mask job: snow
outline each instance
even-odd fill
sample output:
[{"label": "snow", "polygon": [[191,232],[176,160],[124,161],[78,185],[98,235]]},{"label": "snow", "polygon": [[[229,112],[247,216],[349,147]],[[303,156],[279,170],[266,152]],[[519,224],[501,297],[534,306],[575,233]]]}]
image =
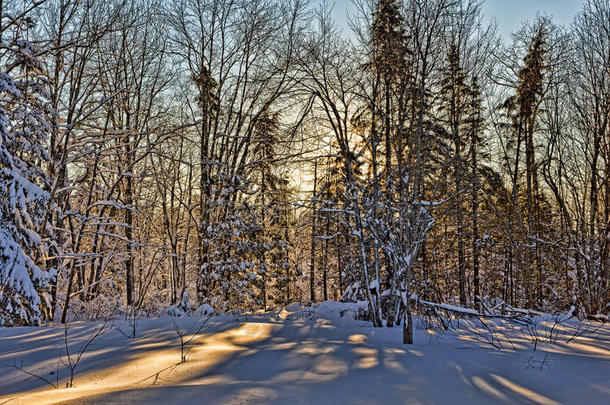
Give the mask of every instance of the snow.
[{"label": "snow", "polygon": [[[440,332],[423,329],[423,319],[416,319],[415,345],[400,345],[401,328],[372,328],[369,323],[353,319],[352,310],[359,305],[327,301],[309,308],[296,303],[276,312],[214,316],[199,336],[187,362],[178,365],[180,353],[179,341],[169,318],[142,319],[138,325],[138,339],[129,339],[114,329],[101,336],[85,354],[77,371],[73,388],[55,389],[10,367],[14,360],[29,371],[53,381],[58,377],[61,386],[66,381],[66,372],[58,362],[64,329],[59,326],[0,328],[0,403],[31,404],[71,403],[224,404],[256,403],[333,404],[464,403],[546,404],[569,403],[608,404],[610,399],[610,326],[588,322],[588,332],[570,342],[539,343],[535,352],[525,333],[518,330],[505,330],[517,349],[498,350],[473,339],[463,330]],[[78,348],[100,322],[77,322],[70,327],[70,347]],[[185,316],[175,319],[184,330],[199,321],[197,317]],[[576,320],[562,325],[565,329],[577,328]]]},{"label": "snow", "polygon": [[344,303],[332,301],[325,301],[315,305],[311,308],[304,308],[305,311],[311,311],[313,319],[319,319],[333,321],[333,324],[344,326],[357,322],[358,324],[362,323],[356,320],[363,317],[360,315],[368,310],[368,305],[366,301],[361,301],[354,303]]},{"label": "snow", "polygon": [[471,315],[479,315],[479,312],[473,309],[467,308],[462,307],[449,304],[438,304],[423,300],[420,300],[421,303],[434,306],[438,308],[446,309],[446,310],[459,313]]},{"label": "snow", "polygon": [[206,317],[211,316],[215,314],[215,310],[214,309],[211,305],[207,304],[202,304],[195,310],[194,315],[196,317]]}]

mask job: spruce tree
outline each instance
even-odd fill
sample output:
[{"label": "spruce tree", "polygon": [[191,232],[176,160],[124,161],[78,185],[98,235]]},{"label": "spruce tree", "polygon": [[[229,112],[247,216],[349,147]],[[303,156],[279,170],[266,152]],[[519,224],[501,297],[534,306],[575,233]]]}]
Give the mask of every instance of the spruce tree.
[{"label": "spruce tree", "polygon": [[455,214],[457,223],[458,267],[459,300],[462,305],[467,305],[466,282],[466,270],[464,236],[464,223],[462,201],[462,181],[465,161],[462,155],[462,150],[465,143],[461,131],[465,123],[465,116],[464,112],[468,96],[468,88],[466,84],[466,75],[462,66],[458,46],[452,42],[447,53],[447,65],[443,72],[442,93],[442,101],[441,108],[444,112],[446,124],[448,128],[449,137],[452,142],[454,150],[453,163],[453,169],[455,189]]},{"label": "spruce tree", "polygon": [[47,137],[51,127],[49,116],[49,100],[43,66],[38,57],[40,50],[25,39],[33,21],[27,19],[15,22],[13,39],[7,48],[6,61],[0,73],[0,325],[28,325],[40,323],[42,311],[50,308],[47,292],[52,275],[39,265],[45,259],[45,248],[39,233],[44,221],[46,207],[49,197],[47,175],[43,167],[48,158],[46,148]]}]

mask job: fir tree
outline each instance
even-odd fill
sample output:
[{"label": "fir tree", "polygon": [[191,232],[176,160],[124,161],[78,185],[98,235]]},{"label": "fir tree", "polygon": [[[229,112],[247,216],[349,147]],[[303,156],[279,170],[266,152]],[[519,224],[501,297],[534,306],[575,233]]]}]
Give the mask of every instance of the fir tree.
[{"label": "fir tree", "polygon": [[443,73],[442,100],[441,107],[445,113],[449,136],[453,144],[454,150],[453,162],[455,190],[455,213],[457,222],[458,268],[459,298],[462,305],[467,304],[466,283],[466,271],[464,237],[463,230],[464,226],[462,200],[462,183],[464,160],[462,154],[464,140],[461,131],[465,121],[464,110],[468,94],[468,89],[466,83],[466,75],[461,64],[459,49],[455,43],[451,43],[447,56],[447,66]]},{"label": "fir tree", "polygon": [[41,319],[41,310],[49,308],[47,292],[51,275],[38,265],[43,262],[45,255],[43,242],[38,232],[43,225],[48,198],[48,181],[43,165],[48,158],[45,146],[50,129],[49,102],[43,66],[38,57],[39,50],[24,38],[31,27],[31,20],[25,19],[16,23],[13,41],[9,45],[8,60],[0,74],[0,325],[39,324]]}]

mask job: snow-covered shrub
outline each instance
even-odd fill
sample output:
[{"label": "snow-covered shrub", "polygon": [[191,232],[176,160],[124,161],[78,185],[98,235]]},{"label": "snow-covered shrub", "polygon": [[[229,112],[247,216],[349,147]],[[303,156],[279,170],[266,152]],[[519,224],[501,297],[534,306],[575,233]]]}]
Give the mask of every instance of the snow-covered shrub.
[{"label": "snow-covered shrub", "polygon": [[68,319],[73,320],[85,320],[106,319],[114,316],[125,317],[127,312],[126,310],[117,307],[121,300],[120,294],[114,293],[110,291],[105,291],[88,300],[83,300],[78,294],[71,299],[68,314]]},{"label": "snow-covered shrub", "polygon": [[175,305],[170,305],[163,313],[173,317],[177,317],[190,316],[191,314],[191,306],[189,297],[188,292],[184,290],[181,298],[181,302]]},{"label": "snow-covered shrub", "polygon": [[182,294],[181,301],[179,305],[179,308],[184,312],[188,314],[191,312],[191,306],[189,297],[188,293],[185,289]]},{"label": "snow-covered shrub", "polygon": [[211,305],[207,304],[202,304],[195,310],[194,315],[194,316],[199,317],[207,317],[212,316],[216,313],[214,309]]},{"label": "snow-covered shrub", "polygon": [[349,302],[349,303],[330,301],[324,301],[318,305],[314,315],[317,318],[329,320],[347,319],[354,320],[364,320],[368,319],[368,301]]},{"label": "snow-covered shrub", "polygon": [[178,305],[171,305],[163,312],[166,314],[172,317],[181,317],[189,315],[183,311]]}]

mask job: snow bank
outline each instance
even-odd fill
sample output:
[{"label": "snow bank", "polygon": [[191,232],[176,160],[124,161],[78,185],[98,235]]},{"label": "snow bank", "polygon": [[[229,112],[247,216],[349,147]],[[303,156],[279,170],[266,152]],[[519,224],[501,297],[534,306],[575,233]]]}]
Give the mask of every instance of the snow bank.
[{"label": "snow bank", "polygon": [[293,313],[302,310],[303,306],[301,303],[293,303],[283,308],[289,313]]},{"label": "snow bank", "polygon": [[351,320],[361,320],[366,318],[366,314],[368,310],[368,305],[366,301],[351,302],[343,303],[345,302],[325,301],[315,306],[315,314],[316,318],[330,320],[348,319]]}]

